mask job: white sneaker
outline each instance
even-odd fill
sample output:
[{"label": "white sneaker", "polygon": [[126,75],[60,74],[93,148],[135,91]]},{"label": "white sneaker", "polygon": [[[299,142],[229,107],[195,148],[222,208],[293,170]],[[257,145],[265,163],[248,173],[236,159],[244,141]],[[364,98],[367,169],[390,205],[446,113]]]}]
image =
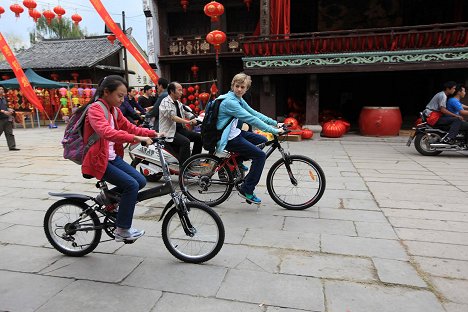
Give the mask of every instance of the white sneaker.
[{"label": "white sneaker", "polygon": [[130,241],[134,241],[136,240],[145,234],[145,230],[138,230],[134,228],[129,228],[131,229],[116,229],[114,233],[116,243],[117,242]]}]

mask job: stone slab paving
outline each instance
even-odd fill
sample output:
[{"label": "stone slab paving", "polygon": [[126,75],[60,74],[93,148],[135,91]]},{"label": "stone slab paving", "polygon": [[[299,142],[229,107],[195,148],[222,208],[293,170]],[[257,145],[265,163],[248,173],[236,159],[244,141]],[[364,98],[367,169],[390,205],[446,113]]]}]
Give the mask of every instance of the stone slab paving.
[{"label": "stone slab paving", "polygon": [[8,152],[5,140],[0,138],[0,265],[0,311],[73,311],[241,311],[282,312],[315,311],[325,312],[380,311],[468,312],[468,207],[467,153],[456,152],[444,153],[436,157],[422,157],[412,147],[406,147],[406,137],[377,138],[348,135],[339,139],[316,138],[311,141],[285,143],[292,154],[303,154],[313,158],[322,166],[327,178],[327,189],[318,204],[304,211],[287,210],[275,204],[268,194],[265,183],[267,170],[279,157],[275,153],[267,161],[264,173],[256,191],[263,201],[259,207],[247,204],[234,192],[226,202],[215,208],[223,220],[226,230],[225,245],[216,257],[203,265],[184,264],[173,258],[165,248],[161,238],[161,224],[156,221],[168,199],[167,195],[137,204],[134,222],[135,227],[145,228],[147,234],[132,245],[103,241],[92,254],[79,258],[64,256],[51,247],[44,235],[42,224],[45,211],[56,199],[47,192],[74,192],[96,195],[95,180],[85,180],[81,176],[79,167],[61,158],[62,151],[59,143],[64,129],[15,129],[15,136],[21,151],[14,153]]}]

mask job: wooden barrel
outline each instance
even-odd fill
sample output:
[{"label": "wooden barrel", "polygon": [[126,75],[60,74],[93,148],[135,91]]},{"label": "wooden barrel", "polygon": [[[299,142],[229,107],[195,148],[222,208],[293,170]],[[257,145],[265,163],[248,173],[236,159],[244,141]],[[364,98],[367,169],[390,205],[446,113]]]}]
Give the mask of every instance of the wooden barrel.
[{"label": "wooden barrel", "polygon": [[362,108],[359,119],[359,126],[361,134],[367,136],[395,136],[399,135],[399,131],[401,127],[402,123],[402,119],[401,114],[399,107],[369,107],[367,106]]}]

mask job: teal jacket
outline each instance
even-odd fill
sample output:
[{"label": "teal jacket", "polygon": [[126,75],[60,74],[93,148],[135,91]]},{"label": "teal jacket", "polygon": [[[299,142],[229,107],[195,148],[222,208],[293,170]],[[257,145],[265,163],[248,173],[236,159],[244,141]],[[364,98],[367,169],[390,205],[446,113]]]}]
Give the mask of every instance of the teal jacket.
[{"label": "teal jacket", "polygon": [[[217,124],[217,129],[222,129],[225,124],[233,117],[238,119],[241,121],[251,125],[263,131],[275,134],[279,134],[279,130],[275,127],[271,127],[277,125],[276,121],[254,110],[246,103],[244,99],[239,99],[234,92],[230,91],[227,93],[219,96],[217,99],[223,100],[220,106]],[[234,118],[229,125],[224,130],[220,139],[217,144],[216,152],[223,152],[227,144],[231,126],[234,121]]]}]

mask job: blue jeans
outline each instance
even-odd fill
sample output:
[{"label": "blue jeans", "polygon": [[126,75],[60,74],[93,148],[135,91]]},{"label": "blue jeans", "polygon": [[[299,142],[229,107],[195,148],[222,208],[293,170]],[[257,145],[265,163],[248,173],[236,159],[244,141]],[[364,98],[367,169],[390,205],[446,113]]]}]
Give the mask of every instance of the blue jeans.
[{"label": "blue jeans", "polygon": [[443,126],[445,125],[450,127],[448,133],[448,138],[453,139],[456,137],[463,123],[460,119],[456,118],[457,117],[442,115],[436,123],[435,125],[438,126]]},{"label": "blue jeans", "polygon": [[116,186],[115,190],[121,194],[121,199],[117,215],[116,226],[125,229],[129,229],[132,224],[133,215],[137,199],[138,191],[146,185],[146,178],[134,168],[124,161],[121,157],[117,156],[115,159],[109,162],[102,180],[106,181]]},{"label": "blue jeans", "polygon": [[240,132],[242,133],[233,139],[229,140],[225,148],[227,151],[240,153],[243,159],[252,159],[252,163],[249,171],[242,186],[241,191],[248,194],[253,194],[254,190],[260,179],[266,160],[266,153],[254,145],[267,142],[265,137],[255,133],[243,131]]}]

